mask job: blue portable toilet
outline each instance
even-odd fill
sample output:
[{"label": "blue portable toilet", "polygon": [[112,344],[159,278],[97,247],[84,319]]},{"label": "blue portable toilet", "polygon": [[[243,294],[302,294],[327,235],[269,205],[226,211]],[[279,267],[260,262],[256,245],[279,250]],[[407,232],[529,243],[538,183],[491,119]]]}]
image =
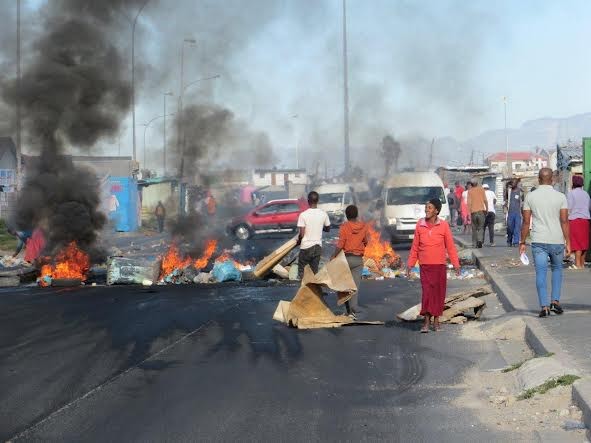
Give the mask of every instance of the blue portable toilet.
[{"label": "blue portable toilet", "polygon": [[137,230],[140,210],[139,205],[137,180],[131,177],[109,177],[109,188],[110,192],[108,206],[109,210],[108,217],[110,221],[114,222],[115,230],[121,232],[128,232]]}]

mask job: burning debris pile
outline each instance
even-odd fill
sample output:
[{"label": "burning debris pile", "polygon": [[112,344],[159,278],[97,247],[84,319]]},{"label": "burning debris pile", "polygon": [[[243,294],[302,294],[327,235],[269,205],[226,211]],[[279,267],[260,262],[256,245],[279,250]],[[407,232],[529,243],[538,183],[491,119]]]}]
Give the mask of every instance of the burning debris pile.
[{"label": "burning debris pile", "polygon": [[[176,244],[172,244],[165,255],[162,260],[161,273],[159,279],[159,284],[174,284],[205,283],[231,281],[242,281],[242,272],[253,270],[249,264],[243,264],[235,260],[232,256],[232,250],[225,250],[218,256],[214,260],[213,258],[218,248],[218,244],[217,240],[208,240],[205,246],[204,251],[196,260],[188,255],[183,255]],[[204,272],[209,266],[213,260],[213,268],[208,272]]]},{"label": "burning debris pile", "polygon": [[390,243],[381,239],[381,234],[373,227],[369,227],[369,241],[365,249],[363,276],[367,278],[375,279],[392,278],[402,275],[402,262],[400,256],[396,254]]},{"label": "burning debris pile", "polygon": [[43,287],[50,286],[58,281],[69,281],[73,284],[79,284],[86,281],[90,267],[90,259],[88,255],[78,248],[77,244],[73,241],[68,246],[63,249],[52,259],[48,258],[51,262],[42,266],[41,270],[41,274],[38,280],[38,284]]}]

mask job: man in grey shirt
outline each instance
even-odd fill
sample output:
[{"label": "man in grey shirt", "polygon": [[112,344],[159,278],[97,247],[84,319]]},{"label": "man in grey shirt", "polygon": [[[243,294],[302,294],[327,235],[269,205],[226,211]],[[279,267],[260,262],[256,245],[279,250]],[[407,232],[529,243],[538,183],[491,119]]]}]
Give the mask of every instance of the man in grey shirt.
[{"label": "man in grey shirt", "polygon": [[[559,303],[562,280],[563,261],[566,247],[566,255],[570,255],[570,248],[567,199],[565,195],[552,188],[553,174],[551,168],[542,168],[539,172],[539,185],[535,191],[528,193],[525,199],[523,210],[523,224],[521,232],[520,255],[526,252],[525,240],[530,232],[530,221],[533,215],[533,221],[531,233],[531,245],[536,274],[536,286],[540,305],[542,309],[539,316],[544,317],[549,316],[551,311],[562,315],[563,310]],[[547,278],[548,258],[550,260],[552,275],[552,288],[551,303],[549,303],[547,289]]]}]

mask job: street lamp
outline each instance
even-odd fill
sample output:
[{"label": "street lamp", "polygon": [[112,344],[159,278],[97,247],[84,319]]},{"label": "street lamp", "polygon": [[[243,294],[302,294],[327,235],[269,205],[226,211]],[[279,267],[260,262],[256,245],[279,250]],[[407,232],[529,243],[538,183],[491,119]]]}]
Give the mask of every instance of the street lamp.
[{"label": "street lamp", "polygon": [[149,0],[145,0],[138,11],[133,21],[132,26],[132,46],[131,50],[132,54],[131,56],[132,72],[131,86],[132,104],[131,102],[132,110],[132,122],[133,144],[133,160],[136,161],[136,136],[135,129],[136,125],[135,112],[135,50],[135,31],[138,18],[144,8]]},{"label": "street lamp", "polygon": [[167,166],[166,163],[167,158],[166,155],[167,146],[166,145],[166,100],[167,96],[173,96],[173,92],[166,92],[164,93],[163,94],[163,120],[164,118],[163,127],[163,169],[164,173],[162,174],[166,175]]},{"label": "street lamp", "polygon": [[504,111],[504,131],[505,135],[506,153],[506,165],[508,177],[512,175],[512,163],[510,166],[509,159],[509,147],[508,142],[507,121],[507,97],[505,96],[503,97]]},{"label": "street lamp", "polygon": [[138,126],[144,126],[143,143],[143,158],[144,166],[147,170],[146,151],[146,132],[147,130],[153,122],[161,118],[165,118],[168,116],[172,116],[176,114],[173,113],[166,115],[160,115],[153,118],[149,121]]},{"label": "street lamp", "polygon": [[295,135],[296,133],[295,142],[295,149],[296,165],[296,169],[299,169],[299,132],[297,126],[297,124],[298,114],[292,115],[292,119],[296,120],[296,124]]}]

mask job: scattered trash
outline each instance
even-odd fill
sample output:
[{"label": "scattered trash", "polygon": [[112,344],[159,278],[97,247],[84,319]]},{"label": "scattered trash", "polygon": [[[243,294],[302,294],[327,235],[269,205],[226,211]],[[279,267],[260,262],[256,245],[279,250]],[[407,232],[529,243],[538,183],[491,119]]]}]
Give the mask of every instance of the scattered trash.
[{"label": "scattered trash", "polygon": [[297,281],[298,279],[298,271],[299,267],[297,263],[295,263],[291,265],[289,269],[289,274],[288,276],[289,280],[293,281]]},{"label": "scattered trash", "polygon": [[109,257],[107,264],[107,285],[122,284],[142,284],[144,280],[156,281],[159,276],[161,261],[155,257]]},{"label": "scattered trash", "polygon": [[242,273],[238,270],[233,261],[228,260],[221,262],[216,262],[213,268],[212,273],[213,277],[217,282],[236,281],[242,281]]},{"label": "scattered trash", "polygon": [[257,265],[254,270],[254,275],[260,278],[262,277],[272,270],[273,267],[277,264],[291,251],[297,246],[297,235],[285,243],[261,260]]},{"label": "scattered trash", "polygon": [[193,282],[197,284],[204,284],[211,283],[213,278],[211,272],[207,273],[203,272],[201,272],[196,276],[194,277]]},{"label": "scattered trash", "polygon": [[16,257],[9,256],[5,256],[0,259],[0,265],[3,267],[7,268],[11,268],[21,266],[32,266],[27,262],[20,258]]},{"label": "scattered trash", "polygon": [[586,429],[586,427],[584,423],[580,421],[572,420],[566,420],[563,425],[563,429],[568,430]]},{"label": "scattered trash", "polygon": [[[447,296],[445,300],[443,313],[440,317],[440,322],[462,323],[469,318],[473,318],[478,319],[486,306],[485,302],[479,298],[493,292],[488,286],[474,289],[460,292]],[[418,304],[397,315],[397,318],[406,321],[415,321],[423,318],[420,314],[421,304]],[[464,315],[468,310],[473,310],[472,316]],[[453,319],[458,316],[462,318]]]},{"label": "scattered trash", "polygon": [[145,286],[151,286],[153,283],[153,281],[148,279],[144,279],[142,282],[142,285]]},{"label": "scattered trash", "polygon": [[272,268],[272,272],[277,276],[284,279],[288,279],[289,277],[289,271],[282,266],[281,264],[277,264]]}]

